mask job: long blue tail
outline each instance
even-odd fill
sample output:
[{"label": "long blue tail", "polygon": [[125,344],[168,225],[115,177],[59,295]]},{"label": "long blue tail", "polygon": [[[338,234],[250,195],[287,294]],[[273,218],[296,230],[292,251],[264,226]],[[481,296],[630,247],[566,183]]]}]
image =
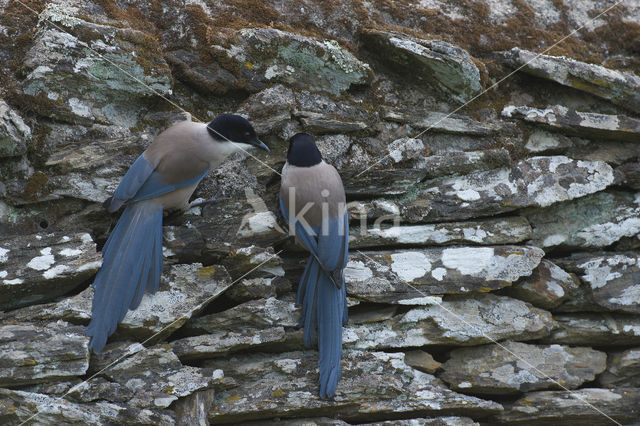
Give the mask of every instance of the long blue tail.
[{"label": "long blue tail", "polygon": [[153,201],[140,201],[127,206],[103,248],[103,264],[96,277],[93,284],[95,290],[92,307],[92,319],[86,330],[86,335],[91,337],[90,347],[96,353],[101,351],[105,345],[108,337],[116,330],[118,324],[124,317],[129,309],[135,309],[139,306],[145,290],[153,294],[157,291],[162,270],[163,261],[162,254],[162,207]]},{"label": "long blue tail", "polygon": [[302,311],[301,324],[304,328],[304,343],[306,347],[313,347],[317,336],[318,340],[320,380],[320,397],[325,398],[334,396],[341,373],[340,361],[342,357],[342,327],[347,321],[346,291],[344,283],[340,289],[335,286],[326,272],[322,271],[314,257],[310,255],[298,289],[297,300],[297,306],[302,305]]}]

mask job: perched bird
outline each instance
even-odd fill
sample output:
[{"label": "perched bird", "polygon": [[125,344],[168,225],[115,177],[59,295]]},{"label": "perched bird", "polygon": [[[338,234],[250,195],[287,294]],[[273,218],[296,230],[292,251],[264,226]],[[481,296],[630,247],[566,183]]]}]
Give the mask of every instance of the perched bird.
[{"label": "perched bird", "polygon": [[308,134],[298,133],[290,139],[286,162],[283,168],[280,195],[280,208],[289,225],[290,232],[295,233],[296,241],[304,246],[310,253],[298,288],[296,305],[302,307],[301,324],[304,328],[304,342],[306,347],[311,347],[317,339],[319,353],[320,387],[320,397],[325,398],[334,396],[341,373],[340,363],[342,356],[342,326],[347,323],[348,314],[343,271],[347,263],[348,253],[348,220],[344,188],[340,177],[335,168],[324,161],[312,137]]},{"label": "perched bird", "polygon": [[251,124],[241,116],[229,114],[221,114],[208,124],[185,121],[176,124],[159,134],[128,170],[112,196],[103,204],[110,212],[114,212],[124,205],[125,209],[102,250],[103,263],[93,283],[94,291],[91,320],[85,332],[91,337],[90,346],[95,352],[100,352],[129,309],[137,309],[145,291],[153,294],[157,291],[163,264],[162,249],[162,229],[163,209],[187,209],[189,199],[198,184],[210,170],[219,166],[230,154],[254,146],[270,151],[266,145],[259,140]]}]

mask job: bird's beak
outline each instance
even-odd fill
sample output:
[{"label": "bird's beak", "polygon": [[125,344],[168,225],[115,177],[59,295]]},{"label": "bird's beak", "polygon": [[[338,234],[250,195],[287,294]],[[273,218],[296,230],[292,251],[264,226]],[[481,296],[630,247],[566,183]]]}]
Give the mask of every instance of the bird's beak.
[{"label": "bird's beak", "polygon": [[252,145],[265,150],[265,151],[270,152],[270,150],[263,142],[256,138],[255,140],[251,142],[251,146]]}]

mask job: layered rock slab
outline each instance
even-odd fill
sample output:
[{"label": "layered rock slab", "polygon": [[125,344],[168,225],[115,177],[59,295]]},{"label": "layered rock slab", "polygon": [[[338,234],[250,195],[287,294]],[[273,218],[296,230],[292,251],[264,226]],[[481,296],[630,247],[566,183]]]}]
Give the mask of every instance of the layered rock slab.
[{"label": "layered rock slab", "polygon": [[[232,372],[239,386],[216,395],[216,403],[209,415],[210,422],[239,422],[276,416],[287,417],[338,416],[347,421],[357,421],[365,419],[386,419],[412,415],[422,416],[443,413],[484,417],[501,410],[502,406],[494,402],[462,395],[446,389],[439,380],[434,377],[411,368],[404,361],[404,353],[344,351],[342,365],[342,377],[334,398],[330,400],[317,398],[317,356],[315,352],[294,352],[275,355],[254,354],[225,360],[208,361],[206,366]],[[405,395],[413,395],[409,400]]]}]

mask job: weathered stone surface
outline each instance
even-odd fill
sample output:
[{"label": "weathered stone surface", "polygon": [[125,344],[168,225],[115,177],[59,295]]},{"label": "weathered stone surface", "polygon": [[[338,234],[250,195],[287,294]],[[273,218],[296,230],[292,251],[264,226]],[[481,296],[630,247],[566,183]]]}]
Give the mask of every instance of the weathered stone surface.
[{"label": "weathered stone surface", "polygon": [[[137,125],[139,103],[142,98],[158,94],[167,95],[171,93],[171,78],[169,68],[161,55],[156,54],[160,47],[152,35],[137,30],[93,23],[78,17],[81,13],[80,8],[67,5],[63,7],[55,2],[47,5],[40,14],[40,22],[36,40],[24,59],[26,77],[22,82],[22,90],[25,96],[25,102],[34,102],[40,105],[40,111],[56,119],[82,123],[99,122],[131,127]],[[48,26],[47,21],[55,22],[58,27]],[[83,33],[82,40],[73,34]]]},{"label": "weathered stone surface", "polygon": [[[126,402],[128,406],[143,408],[147,407],[166,408],[174,401],[181,397],[189,395],[196,391],[222,384],[226,387],[229,383],[223,371],[182,365],[173,351],[165,345],[160,345],[139,352],[107,369],[103,374],[111,381],[119,383],[132,393],[132,398]],[[91,383],[83,386],[90,387]]]},{"label": "weathered stone surface", "polygon": [[369,79],[369,66],[356,58],[351,53],[344,49],[334,40],[321,40],[271,28],[245,28],[235,33],[234,37],[226,41],[227,46],[214,45],[214,48],[226,54],[228,58],[242,66],[249,87],[259,89],[270,83],[277,82],[300,88],[304,88],[338,94],[346,90],[353,84],[366,84]]},{"label": "weathered stone surface", "polygon": [[427,184],[418,190],[417,194],[399,201],[401,214],[404,218],[413,222],[434,220],[438,221],[485,216],[512,211],[519,208],[532,206],[545,207],[557,202],[578,198],[604,189],[614,181],[613,170],[607,163],[595,161],[576,161],[563,156],[530,157],[519,162],[511,169],[504,168],[493,170],[471,173],[461,177],[454,177]]},{"label": "weathered stone surface", "polygon": [[378,55],[385,61],[396,66],[401,66],[400,71],[411,76],[419,81],[425,81],[448,93],[456,100],[462,103],[468,101],[482,89],[480,73],[468,52],[459,47],[443,41],[434,39],[429,40],[421,39],[405,34],[397,32],[373,30],[364,30],[361,36],[372,52]]},{"label": "weathered stone surface", "polygon": [[38,415],[33,421],[37,424],[130,424],[143,425],[152,424],[171,425],[176,424],[173,411],[152,409],[140,409],[107,402],[98,402],[94,404],[79,404],[70,402],[65,399],[37,393],[0,389],[0,421],[4,424],[17,424],[30,419],[37,409]]},{"label": "weathered stone surface", "polygon": [[296,327],[299,321],[299,310],[294,307],[293,303],[283,301],[273,298],[250,301],[225,311],[197,318],[189,322],[184,329],[185,333],[197,335],[176,340],[172,344],[174,352],[183,360],[189,360],[221,356],[251,347],[258,349],[268,343],[281,342],[285,340],[285,327]]},{"label": "weathered stone surface", "polygon": [[283,277],[285,272],[282,266],[282,259],[275,253],[273,248],[269,247],[265,249],[254,245],[240,248],[231,252],[224,262],[226,268],[232,278],[237,279],[240,277],[248,278],[261,277]]},{"label": "weathered stone surface", "polygon": [[[411,304],[421,304],[421,299],[429,295],[456,294],[474,291],[486,291],[506,286],[523,276],[529,276],[545,254],[540,249],[533,247],[497,246],[495,247],[460,247],[440,249],[439,248],[418,250],[362,252],[351,254],[345,272],[345,278],[348,294],[372,302]],[[411,287],[416,286],[417,290]]]},{"label": "weathered stone surface", "polygon": [[[395,168],[379,170],[375,168],[364,173],[348,171],[343,174],[346,195],[353,197],[380,197],[378,196],[404,194],[418,183],[426,179],[433,179],[445,176],[455,176],[480,171],[510,166],[511,162],[509,154],[505,149],[490,149],[482,151],[455,152],[439,155],[424,156],[425,150],[421,151],[411,157],[412,168],[404,169]],[[389,145],[387,152],[388,158],[381,162],[385,167],[389,163],[407,160],[407,148]]]},{"label": "weathered stone surface", "polygon": [[538,266],[529,277],[525,277],[513,284],[507,289],[507,293],[511,296],[525,301],[542,308],[549,309],[559,306],[560,304],[574,295],[579,287],[580,283],[576,276],[568,273],[558,266],[544,258]]},{"label": "weathered stone surface", "polygon": [[92,276],[101,265],[100,255],[96,251],[96,246],[88,232],[65,235],[58,233],[40,233],[0,240],[0,310],[14,309],[23,306],[49,301],[74,289]]},{"label": "weathered stone surface", "polygon": [[600,192],[582,198],[552,205],[546,208],[525,213],[532,227],[532,243],[540,247],[583,248],[606,247],[618,241],[622,238],[634,236],[640,232],[640,194],[632,194],[620,192]]},{"label": "weathered stone surface", "polygon": [[406,111],[384,106],[382,108],[382,117],[387,120],[397,122],[410,124],[413,127],[423,129],[430,128],[429,132],[439,132],[455,134],[462,134],[478,136],[487,136],[498,132],[508,125],[508,123],[501,124],[493,122],[482,122],[474,120],[467,116],[456,114],[449,114],[433,111]]},{"label": "weathered stone surface", "polygon": [[[216,404],[209,417],[210,422],[238,422],[271,417],[278,415],[284,417],[338,416],[347,421],[358,421],[365,418],[374,419],[386,419],[414,414],[431,415],[442,413],[473,416],[480,418],[500,411],[503,407],[496,403],[458,394],[447,389],[435,377],[410,368],[404,361],[404,353],[344,351],[342,365],[342,378],[333,399],[320,399],[317,395],[317,358],[315,352],[293,352],[268,356],[256,354],[225,360],[208,361],[207,366],[232,372],[239,386],[216,394]],[[413,395],[409,400],[405,395]]]},{"label": "weathered stone surface", "polygon": [[633,73],[614,70],[598,65],[578,61],[565,57],[542,55],[516,47],[505,53],[505,57],[508,63],[522,71],[539,77],[546,78],[567,86],[590,93],[640,113],[640,77]]},{"label": "weathered stone surface", "polygon": [[225,292],[225,296],[234,301],[239,303],[257,299],[264,299],[279,296],[288,292],[292,291],[292,285],[291,281],[285,278],[277,277],[259,277],[257,278],[249,278],[243,279],[237,282]]},{"label": "weathered stone surface", "polygon": [[558,314],[553,316],[558,326],[550,335],[541,339],[542,343],[553,343],[573,345],[599,346],[622,345],[640,345],[640,318],[630,316],[590,313],[577,313],[575,314]]},{"label": "weathered stone surface", "polygon": [[606,368],[606,353],[587,348],[575,348],[558,345],[534,345],[516,342],[504,342],[499,345],[493,344],[476,347],[455,349],[451,353],[450,359],[442,365],[443,372],[439,377],[449,384],[453,389],[473,394],[490,395],[502,395],[554,388],[575,389],[585,382],[592,380]]},{"label": "weathered stone surface", "polygon": [[[612,425],[611,418],[622,424],[634,424],[640,415],[640,394],[637,389],[631,388],[604,389],[592,388],[585,388],[571,391],[543,391],[530,393],[518,400],[508,409],[496,416],[493,420],[500,424],[517,425],[523,424],[530,425],[542,425],[552,423],[558,425],[574,425],[578,424],[599,426]],[[607,414],[607,418],[601,413]]]},{"label": "weathered stone surface", "polygon": [[369,426],[377,425],[394,426],[417,426],[421,425],[434,426],[479,426],[480,424],[467,417],[463,417],[445,416],[447,417],[427,418],[416,418],[404,420],[392,420],[366,424]]},{"label": "weathered stone surface", "polygon": [[[385,228],[373,226],[358,227],[351,230],[350,249],[356,249],[394,246],[424,246],[462,244],[492,245],[499,244],[515,244],[531,239],[531,227],[524,217],[516,216],[502,218],[460,222],[404,226],[394,226]],[[356,220],[351,219],[351,224],[358,224]]]},{"label": "weathered stone surface", "polygon": [[548,335],[555,324],[549,313],[534,307],[524,302],[506,297],[488,294],[471,298],[455,297],[433,306],[413,308],[406,313],[383,322],[355,325],[346,327],[343,332],[343,345],[357,349],[374,349],[412,347],[443,344],[448,345],[476,345],[490,342],[489,337],[494,340],[510,339],[515,340],[532,340]]},{"label": "weathered stone surface", "polygon": [[606,371],[601,374],[598,378],[598,382],[602,385],[608,387],[621,386],[640,387],[640,348],[633,348],[620,352],[609,353]]},{"label": "weathered stone surface", "polygon": [[0,99],[0,158],[5,157],[18,156],[24,154],[27,149],[27,144],[31,139],[31,130],[24,122],[18,113],[11,108],[4,100]]},{"label": "weathered stone surface", "polygon": [[594,303],[608,310],[640,314],[640,256],[635,253],[619,254],[602,254],[598,255],[586,254],[575,254],[568,258],[559,259],[558,263],[575,272],[580,276],[581,280],[589,286],[591,299]]},{"label": "weathered stone surface", "polygon": [[640,162],[630,162],[622,165],[616,168],[615,171],[621,177],[617,183],[624,185],[632,189],[636,190],[640,190]]},{"label": "weathered stone surface", "polygon": [[434,359],[430,354],[421,350],[414,350],[405,352],[405,363],[410,366],[428,374],[432,374],[441,368],[442,364]]},{"label": "weathered stone surface", "polygon": [[[163,274],[158,292],[153,295],[145,294],[139,307],[133,311],[129,311],[120,323],[115,335],[119,338],[128,337],[144,339],[161,330],[167,328],[153,340],[158,341],[178,329],[210,302],[230,287],[231,280],[224,267],[216,265],[205,267],[198,263],[174,265]],[[94,289],[90,287],[77,295],[59,302],[37,307],[31,307],[5,314],[3,319],[14,317],[26,320],[55,320],[62,319],[78,323],[86,323],[91,317],[91,307]]]},{"label": "weathered stone surface", "polygon": [[179,400],[175,405],[176,419],[176,424],[180,426],[203,425],[208,425],[208,413],[214,404],[215,390],[206,390],[195,392],[193,394]]},{"label": "weathered stone surface", "polygon": [[82,327],[69,325],[63,322],[55,322],[42,326],[26,323],[0,324],[0,386],[13,386],[67,379],[76,376],[81,376],[85,374],[89,365],[88,337],[84,336],[84,331]]},{"label": "weathered stone surface", "polygon": [[308,112],[302,113],[301,121],[304,128],[307,132],[319,134],[328,133],[339,133],[343,134],[360,132],[368,128],[368,124],[361,121],[349,121],[340,119],[336,117],[328,117],[320,113]]},{"label": "weathered stone surface", "polygon": [[536,154],[551,152],[562,151],[573,146],[573,142],[570,137],[561,134],[556,132],[551,132],[538,128],[534,128],[530,134],[524,147],[528,152]]},{"label": "weathered stone surface", "polygon": [[47,184],[50,189],[49,198],[70,197],[101,203],[111,196],[130,166],[152,140],[152,135],[148,133],[142,133],[136,136],[94,141],[90,143],[74,144],[58,147],[47,160],[45,164],[49,178]]},{"label": "weathered stone surface", "polygon": [[636,141],[640,135],[640,120],[623,115],[613,115],[579,111],[560,105],[551,106],[543,110],[533,107],[508,105],[502,111],[502,116],[509,118],[519,117],[528,122],[540,124],[571,134],[588,138],[598,138],[620,140]]}]

